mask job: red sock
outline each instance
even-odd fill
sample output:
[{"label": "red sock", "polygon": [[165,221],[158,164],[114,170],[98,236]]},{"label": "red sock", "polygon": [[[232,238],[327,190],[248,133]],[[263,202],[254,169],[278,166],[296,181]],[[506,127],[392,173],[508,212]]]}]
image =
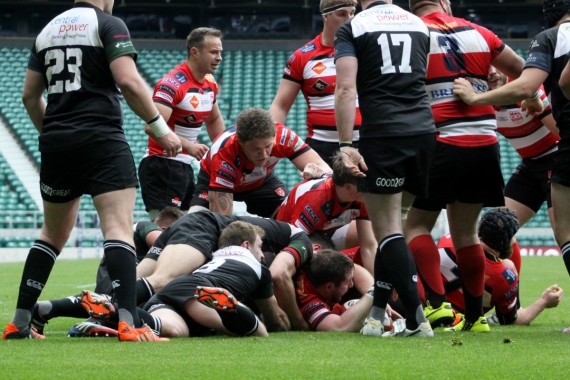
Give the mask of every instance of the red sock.
[{"label": "red sock", "polygon": [[484,252],[480,244],[460,248],[456,253],[457,263],[462,281],[465,304],[465,315],[467,320],[471,322],[476,321],[478,317],[483,315],[483,297],[485,273],[485,259]]},{"label": "red sock", "polygon": [[516,243],[516,240],[512,246],[512,254],[510,258],[510,259],[514,264],[517,270],[519,276],[520,276],[521,268],[521,257],[520,248],[517,241]]},{"label": "red sock", "polygon": [[[445,291],[443,282],[440,271],[440,258],[437,246],[430,235],[421,235],[416,237],[409,242],[408,246],[414,258],[418,272],[421,278],[423,286],[426,290],[426,296],[430,302],[434,307],[439,307],[442,301],[445,301]],[[434,301],[432,298],[436,298]]]}]

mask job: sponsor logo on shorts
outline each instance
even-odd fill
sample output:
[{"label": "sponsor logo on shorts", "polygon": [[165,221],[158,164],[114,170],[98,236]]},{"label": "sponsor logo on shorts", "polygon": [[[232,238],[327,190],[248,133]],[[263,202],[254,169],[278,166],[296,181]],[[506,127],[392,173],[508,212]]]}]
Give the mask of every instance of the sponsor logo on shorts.
[{"label": "sponsor logo on shorts", "polygon": [[27,279],[26,284],[28,286],[36,289],[41,291],[43,288],[44,286],[45,285],[35,280],[29,279]]},{"label": "sponsor logo on shorts", "polygon": [[417,275],[412,275],[412,282],[416,283],[418,282],[418,278]]},{"label": "sponsor logo on shorts", "polygon": [[121,280],[113,280],[111,284],[112,288],[115,289],[121,286],[120,281]]},{"label": "sponsor logo on shorts", "polygon": [[171,204],[176,205],[174,206],[180,207],[181,205],[181,200],[177,197],[171,199]]},{"label": "sponsor logo on shorts", "polygon": [[151,254],[159,256],[161,253],[163,249],[155,246],[153,246],[149,249],[148,253]]},{"label": "sponsor logo on shorts", "polygon": [[204,192],[200,193],[198,197],[203,200],[208,201],[208,192]]},{"label": "sponsor logo on shorts", "polygon": [[43,183],[40,183],[40,188],[41,192],[49,196],[56,197],[65,197],[70,195],[71,191],[70,189],[54,189],[51,187]]},{"label": "sponsor logo on shorts", "polygon": [[403,186],[405,182],[405,178],[386,178],[378,177],[376,180],[376,186],[385,188],[388,187],[396,188],[401,187]]}]

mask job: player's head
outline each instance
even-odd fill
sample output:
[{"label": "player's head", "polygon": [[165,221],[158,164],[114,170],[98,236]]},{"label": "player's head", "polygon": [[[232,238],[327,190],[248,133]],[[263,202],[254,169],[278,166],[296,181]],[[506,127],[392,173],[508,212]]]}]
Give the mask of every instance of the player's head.
[{"label": "player's head", "polygon": [[491,208],[482,215],[478,230],[478,234],[481,241],[489,247],[499,252],[499,258],[506,259],[510,257],[512,253],[511,246],[512,240],[519,228],[519,222],[515,213],[506,207]]},{"label": "player's head", "polygon": [[342,253],[332,249],[324,249],[314,254],[306,272],[311,282],[318,290],[319,296],[330,302],[339,302],[343,295],[353,286],[354,264],[347,256]]},{"label": "player's head", "polygon": [[198,65],[197,69],[201,72],[213,74],[222,60],[222,32],[217,29],[205,27],[200,27],[191,31],[186,40],[186,46],[188,59],[194,61],[193,65]]},{"label": "player's head", "polygon": [[355,14],[357,2],[356,0],[320,0],[320,10],[325,24],[325,28],[330,28],[331,32],[336,32],[341,25],[352,18]]},{"label": "player's head", "polygon": [[154,220],[154,223],[160,227],[164,230],[170,226],[173,222],[179,219],[184,215],[183,211],[176,207],[171,206],[167,206],[161,210]]},{"label": "player's head", "polygon": [[237,117],[236,122],[236,134],[239,142],[247,158],[257,166],[264,166],[273,148],[275,142],[276,128],[275,123],[268,111],[257,107],[244,109]]},{"label": "player's head", "polygon": [[352,184],[356,186],[358,182],[358,178],[351,174],[350,170],[344,165],[343,158],[344,153],[338,151],[333,155],[332,160],[332,165],[333,173],[332,177],[333,179],[333,183],[337,186],[342,186],[346,184]]},{"label": "player's head", "polygon": [[265,231],[260,227],[244,221],[234,221],[224,228],[221,233],[218,240],[218,247],[222,248],[230,246],[242,246],[250,250],[256,259],[261,262],[263,261],[262,241],[265,236]]},{"label": "player's head", "polygon": [[450,0],[409,0],[409,7],[412,12],[415,13],[422,8],[429,6],[439,6],[444,13],[451,16],[452,12],[451,4]]},{"label": "player's head", "polygon": [[543,13],[548,29],[556,25],[560,19],[564,17],[570,10],[570,0],[543,0]]}]

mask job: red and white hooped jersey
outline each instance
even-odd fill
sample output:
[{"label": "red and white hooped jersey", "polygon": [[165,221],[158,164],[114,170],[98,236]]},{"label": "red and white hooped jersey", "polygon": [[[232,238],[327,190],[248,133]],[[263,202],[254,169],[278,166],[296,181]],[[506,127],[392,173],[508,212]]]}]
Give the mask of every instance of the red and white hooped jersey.
[{"label": "red and white hooped jersey", "polygon": [[[156,83],[153,95],[153,101],[168,107],[172,109],[172,113],[167,123],[170,129],[180,136],[190,141],[196,141],[205,120],[210,114],[216,99],[218,88],[213,75],[207,74],[201,84],[194,77],[187,63],[182,62]],[[164,149],[153,139],[149,137],[148,156],[158,155],[163,156]],[[186,152],[182,152],[172,159],[188,163],[195,159]]]},{"label": "red and white hooped jersey", "polygon": [[335,188],[331,177],[320,179],[307,180],[296,185],[278,209],[276,219],[282,221],[289,223],[303,230],[308,234],[312,234],[316,231],[322,231],[331,234],[337,229],[347,224],[356,219],[368,219],[368,215],[364,203],[356,201],[343,204],[340,203],[336,195]]},{"label": "red and white hooped jersey", "polygon": [[[339,142],[334,112],[334,96],[336,84],[336,67],[334,61],[334,47],[322,45],[322,33],[302,47],[296,50],[289,58],[283,74],[283,78],[298,83],[301,87],[301,91],[308,105],[306,122],[308,130],[307,138],[328,142]],[[354,124],[353,141],[359,141],[359,129],[362,122],[357,99],[356,106],[356,116]]]},{"label": "red and white hooped jersey", "polygon": [[483,92],[488,90],[487,76],[492,60],[500,54],[506,45],[490,30],[460,18],[449,16],[440,12],[435,12],[421,17],[428,27],[430,34],[431,43],[426,85],[426,89],[436,124],[438,141],[457,146],[474,147],[492,145],[498,141],[496,134],[496,122],[493,106],[482,106],[468,105],[453,95],[453,83],[456,78],[465,78],[469,80],[477,92]]},{"label": "red and white hooped jersey", "polygon": [[495,107],[497,123],[497,131],[506,138],[523,158],[537,158],[545,156],[557,150],[557,145],[559,138],[555,135],[542,123],[541,119],[551,114],[552,110],[543,86],[541,85],[539,92],[541,99],[545,105],[545,111],[539,116],[526,115],[526,112],[520,110],[520,104],[508,106]]},{"label": "red and white hooped jersey", "polygon": [[276,123],[276,130],[275,143],[265,166],[261,167],[255,166],[245,155],[238,141],[234,126],[218,136],[201,162],[201,170],[210,177],[209,188],[216,191],[237,193],[257,189],[274,169],[281,158],[287,158],[292,160],[311,148],[293,131],[280,123]]}]

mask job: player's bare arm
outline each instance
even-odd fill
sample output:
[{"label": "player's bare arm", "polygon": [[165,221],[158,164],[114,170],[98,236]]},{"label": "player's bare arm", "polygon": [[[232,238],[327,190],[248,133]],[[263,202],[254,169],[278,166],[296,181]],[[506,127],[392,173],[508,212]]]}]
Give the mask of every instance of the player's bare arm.
[{"label": "player's bare arm", "polygon": [[42,133],[42,122],[45,112],[46,106],[46,102],[43,96],[45,89],[45,83],[42,74],[28,69],[26,72],[26,76],[24,85],[24,89],[22,99],[27,112],[32,122],[39,133]]},{"label": "player's bare arm", "polygon": [[208,193],[209,207],[210,210],[218,213],[222,215],[231,215],[233,211],[233,193],[213,191],[211,189]]}]

